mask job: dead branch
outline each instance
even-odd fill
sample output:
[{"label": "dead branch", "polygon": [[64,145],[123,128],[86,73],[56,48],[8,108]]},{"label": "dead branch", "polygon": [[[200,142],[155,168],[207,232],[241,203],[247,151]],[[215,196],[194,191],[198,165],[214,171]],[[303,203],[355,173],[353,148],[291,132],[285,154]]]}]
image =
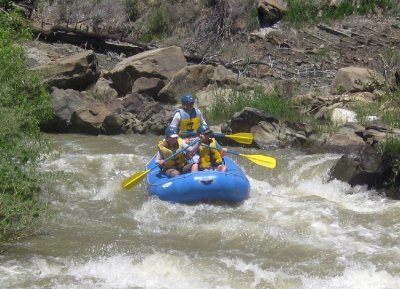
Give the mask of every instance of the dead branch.
[{"label": "dead branch", "polygon": [[150,45],[146,45],[129,39],[114,35],[97,33],[84,31],[74,28],[58,26],[54,26],[49,29],[45,29],[37,27],[33,27],[33,31],[37,38],[49,42],[54,42],[59,41],[77,45],[92,49],[101,52],[105,52],[112,51],[118,53],[123,53],[128,56],[134,55],[157,47]]},{"label": "dead branch", "polygon": [[333,28],[323,24],[318,24],[317,27],[322,30],[332,34],[335,35],[345,37],[350,37],[352,36],[344,32]]},{"label": "dead branch", "polygon": [[305,34],[317,39],[324,42],[329,43],[329,41],[316,35],[312,33],[307,31],[303,31]]}]

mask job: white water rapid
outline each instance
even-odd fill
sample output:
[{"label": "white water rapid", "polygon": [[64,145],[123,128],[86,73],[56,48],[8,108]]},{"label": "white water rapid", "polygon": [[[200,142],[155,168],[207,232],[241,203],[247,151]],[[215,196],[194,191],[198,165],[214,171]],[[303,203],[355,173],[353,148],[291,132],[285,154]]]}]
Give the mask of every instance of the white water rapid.
[{"label": "white water rapid", "polygon": [[242,153],[271,155],[278,159],[278,167],[273,170],[261,167],[242,157],[235,158],[248,176],[251,184],[250,198],[241,204],[201,204],[187,205],[164,202],[147,195],[144,182],[128,192],[120,188],[120,182],[131,174],[145,169],[145,165],[154,153],[159,138],[154,136],[113,136],[49,135],[57,154],[42,165],[42,171],[63,172],[64,176],[56,177],[43,196],[49,207],[49,218],[37,235],[13,243],[0,256],[0,286],[4,289],[40,288],[69,289],[131,289],[135,288],[158,289],[347,289],[400,289],[400,202],[384,198],[362,187],[351,188],[348,184],[338,181],[327,182],[328,171],[341,155],[333,154],[306,155],[294,150],[267,150],[241,149]]}]

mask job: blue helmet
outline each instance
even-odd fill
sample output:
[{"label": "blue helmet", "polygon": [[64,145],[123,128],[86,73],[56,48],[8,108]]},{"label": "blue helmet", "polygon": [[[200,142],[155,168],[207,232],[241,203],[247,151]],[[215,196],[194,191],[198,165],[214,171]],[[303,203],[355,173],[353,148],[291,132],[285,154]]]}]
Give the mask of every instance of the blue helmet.
[{"label": "blue helmet", "polygon": [[165,137],[168,138],[174,137],[178,137],[178,128],[170,126],[168,126],[165,130]]},{"label": "blue helmet", "polygon": [[182,104],[193,103],[195,102],[195,98],[192,94],[189,94],[182,96],[181,100]]},{"label": "blue helmet", "polygon": [[212,131],[207,124],[201,124],[199,128],[197,129],[197,133],[202,134],[207,134],[212,133]]}]

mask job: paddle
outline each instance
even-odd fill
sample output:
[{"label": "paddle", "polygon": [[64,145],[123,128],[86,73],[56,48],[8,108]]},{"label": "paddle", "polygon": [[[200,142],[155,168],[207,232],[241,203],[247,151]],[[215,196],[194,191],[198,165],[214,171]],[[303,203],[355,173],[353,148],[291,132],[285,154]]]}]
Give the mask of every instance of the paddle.
[{"label": "paddle", "polygon": [[[259,165],[267,168],[274,169],[276,166],[276,159],[272,157],[263,155],[250,155],[244,154],[234,151],[229,151],[228,149],[227,153],[229,153],[247,158],[249,160]],[[203,144],[200,145],[213,149],[218,149],[207,145]]]},{"label": "paddle", "polygon": [[231,139],[239,143],[246,144],[251,144],[253,141],[253,134],[251,133],[237,133],[229,135],[230,134],[217,133],[213,132],[212,136],[217,137],[226,137]]},{"label": "paddle", "polygon": [[[219,138],[220,137],[226,137],[231,139],[239,143],[246,144],[251,144],[253,141],[253,134],[251,133],[242,133],[228,134],[212,132],[212,136]],[[194,132],[186,132],[182,134],[181,133],[181,137],[190,137],[197,136],[198,134]]]},{"label": "paddle", "polygon": [[[145,171],[140,171],[125,179],[121,184],[123,188],[128,190],[140,182],[149,172],[158,167],[158,165],[155,166]],[[167,161],[171,159],[177,155],[184,152],[186,150],[191,146],[195,145],[199,140],[200,139],[196,139],[187,146],[177,151],[173,154],[165,159],[165,161]]]},{"label": "paddle", "polygon": [[226,152],[237,155],[242,156],[259,165],[267,168],[274,169],[276,166],[276,159],[272,157],[263,155],[249,155],[240,153],[233,151],[229,151],[229,150]]}]

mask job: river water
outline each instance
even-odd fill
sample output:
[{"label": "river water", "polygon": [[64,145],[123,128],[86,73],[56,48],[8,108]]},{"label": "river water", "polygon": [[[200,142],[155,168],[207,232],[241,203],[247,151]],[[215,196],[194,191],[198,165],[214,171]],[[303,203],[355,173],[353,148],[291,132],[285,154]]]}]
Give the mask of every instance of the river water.
[{"label": "river water", "polygon": [[14,243],[0,257],[0,288],[106,288],[193,289],[302,288],[306,289],[341,288],[400,288],[400,202],[386,199],[362,187],[353,188],[340,181],[327,182],[329,169],[341,155],[335,154],[306,155],[294,150],[269,150],[239,149],[244,154],[263,154],[276,157],[279,165],[273,170],[259,166],[242,157],[234,157],[248,176],[251,184],[250,198],[241,204],[204,204],[187,205],[164,202],[147,195],[144,181],[128,192],[120,188],[120,181],[132,174],[145,169],[145,165],[155,152],[155,145],[160,138],[155,136],[114,136],[48,135],[54,144],[55,155],[42,164],[42,171],[63,172],[62,176],[56,177],[46,189],[43,198],[49,205],[49,218],[37,235]]}]

